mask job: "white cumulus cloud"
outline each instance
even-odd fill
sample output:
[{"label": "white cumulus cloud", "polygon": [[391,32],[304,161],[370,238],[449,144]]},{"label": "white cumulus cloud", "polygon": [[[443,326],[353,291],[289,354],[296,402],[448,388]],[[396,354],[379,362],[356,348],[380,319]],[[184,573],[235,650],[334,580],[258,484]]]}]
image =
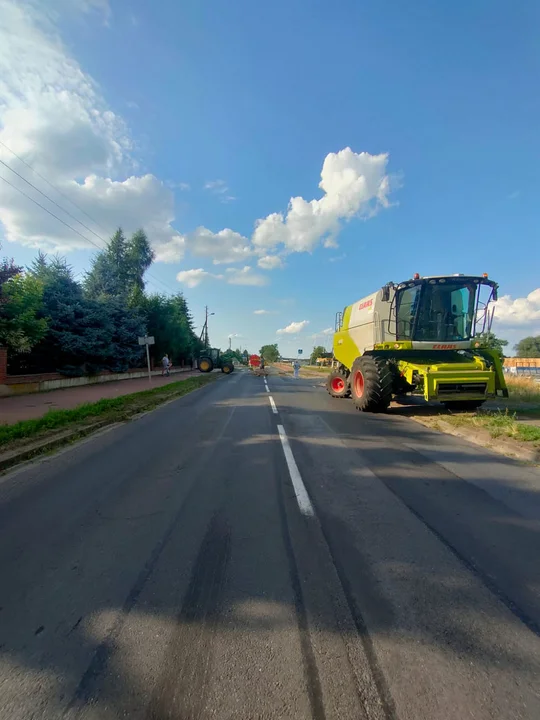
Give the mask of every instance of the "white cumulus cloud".
[{"label": "white cumulus cloud", "polygon": [[210,273],[201,268],[181,271],[177,274],[176,278],[179,282],[185,284],[188,288],[193,288],[199,285],[204,279],[215,277]]},{"label": "white cumulus cloud", "polygon": [[540,287],[530,293],[525,297],[513,299],[510,295],[505,295],[499,298],[496,304],[495,315],[497,322],[503,325],[514,326],[521,326],[540,321]]},{"label": "white cumulus cloud", "polygon": [[263,315],[272,314],[272,311],[263,309],[260,309],[253,311],[253,314],[258,315]]},{"label": "white cumulus cloud", "polygon": [[199,257],[206,257],[212,260],[213,264],[219,264],[241,262],[246,260],[252,253],[248,239],[230,229],[226,228],[216,233],[204,227],[198,227],[195,231],[186,235],[185,240],[186,246],[192,255]]},{"label": "white cumulus cloud", "polygon": [[[62,11],[62,2],[36,3],[31,0],[0,0],[0,142],[1,175],[14,186],[27,194],[81,233],[87,241],[72,231],[5,182],[0,182],[0,219],[8,241],[16,241],[29,246],[62,251],[91,246],[90,240],[102,246],[100,241],[12,172],[14,170],[106,240],[120,224],[127,233],[144,226],[159,257],[178,260],[182,255],[183,246],[171,224],[174,218],[174,199],[171,190],[152,175],[137,176],[131,154],[132,144],[124,121],[108,108],[97,85],[80,67],[64,46],[53,23]],[[106,0],[78,0],[70,4],[70,13],[98,10],[104,14],[110,12]],[[15,153],[61,191],[62,196],[9,151]],[[69,201],[96,220],[95,224]]]},{"label": "white cumulus cloud", "polygon": [[273,213],[257,221],[252,239],[255,246],[262,252],[282,245],[287,252],[310,252],[322,241],[326,247],[336,247],[336,238],[342,223],[356,217],[371,217],[381,209],[389,206],[390,180],[387,171],[388,154],[372,155],[366,152],[355,153],[348,147],[336,153],[329,153],[324,160],[319,186],[323,193],[322,198],[308,201],[301,197],[292,197],[286,214]]},{"label": "white cumulus cloud", "polygon": [[257,286],[262,286],[268,284],[268,278],[254,271],[251,266],[244,266],[242,269],[228,268],[226,272],[226,281],[230,284],[236,285]]},{"label": "white cumulus cloud", "polygon": [[175,279],[191,288],[195,287],[207,279],[222,280],[231,285],[258,286],[262,286],[267,284],[268,280],[265,276],[253,271],[252,266],[245,266],[242,268],[228,268],[225,274],[215,274],[201,268],[179,271]]},{"label": "white cumulus cloud", "polygon": [[284,328],[277,330],[277,334],[289,334],[294,335],[298,334],[308,326],[309,322],[308,320],[302,320],[304,321],[292,322]]},{"label": "white cumulus cloud", "polygon": [[263,269],[267,270],[271,270],[284,267],[282,261],[280,257],[275,255],[266,255],[258,259],[258,266]]}]

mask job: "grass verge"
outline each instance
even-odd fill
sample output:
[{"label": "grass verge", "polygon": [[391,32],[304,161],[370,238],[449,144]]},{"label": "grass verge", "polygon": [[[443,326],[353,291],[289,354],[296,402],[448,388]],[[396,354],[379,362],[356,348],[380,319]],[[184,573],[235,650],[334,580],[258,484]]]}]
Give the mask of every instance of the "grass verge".
[{"label": "grass verge", "polygon": [[192,377],[160,387],[115,398],[106,398],[93,403],[86,403],[70,410],[51,410],[41,418],[23,421],[10,425],[0,425],[0,450],[8,450],[32,440],[40,440],[59,430],[71,429],[76,430],[90,423],[105,420],[111,423],[122,421],[136,414],[150,410],[167,401],[184,395],[217,379],[217,375],[211,374]]},{"label": "grass verge", "polygon": [[497,411],[495,412],[484,411],[474,414],[459,414],[445,415],[444,420],[452,425],[459,427],[467,426],[488,431],[492,438],[507,437],[521,442],[532,443],[540,447],[540,427],[519,422],[516,418],[515,413]]},{"label": "grass verge", "polygon": [[509,398],[508,402],[518,401],[528,403],[536,403],[540,405],[540,383],[530,378],[522,378],[506,375],[505,378],[509,392]]}]

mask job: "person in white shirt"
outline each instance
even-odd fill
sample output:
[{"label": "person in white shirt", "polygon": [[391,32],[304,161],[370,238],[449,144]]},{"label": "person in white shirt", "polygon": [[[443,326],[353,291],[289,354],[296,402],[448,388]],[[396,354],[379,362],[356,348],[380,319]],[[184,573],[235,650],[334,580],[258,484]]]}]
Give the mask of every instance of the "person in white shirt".
[{"label": "person in white shirt", "polygon": [[162,359],[162,375],[164,375],[169,376],[170,372],[170,366],[171,364],[169,359],[168,354],[165,354]]}]

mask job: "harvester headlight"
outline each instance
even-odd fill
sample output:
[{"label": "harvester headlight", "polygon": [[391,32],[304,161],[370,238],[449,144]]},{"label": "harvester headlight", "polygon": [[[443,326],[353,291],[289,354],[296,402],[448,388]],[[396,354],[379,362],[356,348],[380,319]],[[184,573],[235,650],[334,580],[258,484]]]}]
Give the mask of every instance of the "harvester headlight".
[{"label": "harvester headlight", "polygon": [[395,343],[394,346],[395,349],[400,349],[401,347],[402,346],[398,343]]},{"label": "harvester headlight", "polygon": [[481,344],[480,342],[475,342],[475,347],[478,348],[482,345]]}]

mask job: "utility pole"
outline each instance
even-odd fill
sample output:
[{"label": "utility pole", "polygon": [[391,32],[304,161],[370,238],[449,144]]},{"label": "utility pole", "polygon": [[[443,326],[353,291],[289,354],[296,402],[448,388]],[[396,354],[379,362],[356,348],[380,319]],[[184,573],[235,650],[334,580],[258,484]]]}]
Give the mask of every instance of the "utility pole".
[{"label": "utility pole", "polygon": [[205,348],[209,347],[208,323],[208,317],[216,313],[209,313],[208,306],[205,306],[205,321],[202,330],[200,338],[201,342],[203,342]]}]

